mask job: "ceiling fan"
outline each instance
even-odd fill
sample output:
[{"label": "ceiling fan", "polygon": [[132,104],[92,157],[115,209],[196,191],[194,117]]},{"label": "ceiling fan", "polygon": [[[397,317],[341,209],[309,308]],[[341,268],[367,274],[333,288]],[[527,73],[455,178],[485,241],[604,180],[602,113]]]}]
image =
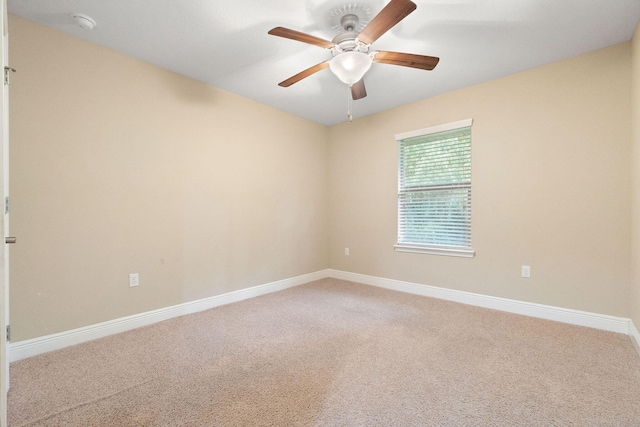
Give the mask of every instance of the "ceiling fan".
[{"label": "ceiling fan", "polygon": [[309,76],[328,67],[343,82],[350,86],[352,99],[357,100],[363,98],[367,95],[364,81],[364,75],[369,69],[372,62],[403,66],[432,71],[439,62],[439,58],[430,56],[384,51],[369,51],[371,44],[416,9],[417,5],[410,0],[391,0],[359,33],[354,31],[358,25],[359,17],[354,14],[347,14],[343,16],[340,23],[345,32],[338,35],[331,41],[283,27],[277,27],[270,30],[268,34],[290,39],[317,46],[330,50],[333,56],[330,60],[319,63],[279,83],[280,87],[288,87]]}]

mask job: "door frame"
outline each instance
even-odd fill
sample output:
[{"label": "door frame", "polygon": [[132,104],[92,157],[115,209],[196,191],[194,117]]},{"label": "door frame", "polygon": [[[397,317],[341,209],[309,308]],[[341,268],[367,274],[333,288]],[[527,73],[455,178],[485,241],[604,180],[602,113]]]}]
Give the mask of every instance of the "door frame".
[{"label": "door frame", "polygon": [[[8,248],[5,242],[0,242],[0,308],[2,312],[0,316],[0,426],[5,427],[7,423],[7,396],[9,385],[9,365],[7,331],[9,316]],[[0,86],[2,86],[2,99],[0,117],[0,137],[2,146],[0,150],[0,187],[2,191],[2,209],[5,213],[1,226],[3,231],[0,235],[4,239],[8,233],[8,217],[6,205],[8,194],[8,86],[4,80]],[[8,21],[6,0],[0,0],[1,15],[0,23],[0,34],[2,34],[2,43],[0,43],[0,55],[3,74],[8,64]]]}]

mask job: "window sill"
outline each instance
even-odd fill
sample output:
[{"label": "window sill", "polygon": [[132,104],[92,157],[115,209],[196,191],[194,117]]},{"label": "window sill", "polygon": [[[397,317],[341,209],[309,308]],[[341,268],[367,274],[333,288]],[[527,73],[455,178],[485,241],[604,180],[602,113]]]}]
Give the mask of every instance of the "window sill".
[{"label": "window sill", "polygon": [[475,250],[471,248],[466,248],[450,246],[434,246],[422,245],[400,244],[396,244],[394,247],[396,251],[400,252],[419,253],[448,256],[471,258],[475,256]]}]

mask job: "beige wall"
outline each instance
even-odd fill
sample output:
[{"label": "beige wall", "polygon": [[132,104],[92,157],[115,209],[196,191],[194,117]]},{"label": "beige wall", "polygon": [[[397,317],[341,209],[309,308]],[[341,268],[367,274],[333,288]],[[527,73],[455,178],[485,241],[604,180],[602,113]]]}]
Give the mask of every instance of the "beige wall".
[{"label": "beige wall", "polygon": [[[20,241],[12,249],[11,320],[15,342],[328,268],[625,317],[633,314],[640,325],[640,279],[632,280],[631,240],[640,246],[640,233],[632,240],[632,178],[631,81],[633,52],[636,103],[640,104],[638,30],[633,44],[627,43],[328,128],[290,115],[10,15],[10,63],[19,70],[11,84],[11,152],[12,232]],[[473,117],[473,243],[477,256],[471,259],[394,252],[396,229],[397,149],[393,134]],[[138,271],[142,285],[130,290],[127,274]],[[532,279],[520,279],[520,265],[531,265]],[[635,144],[640,151],[640,124],[635,113]],[[635,160],[635,195],[640,187],[640,164]]]},{"label": "beige wall", "polygon": [[632,192],[633,208],[633,280],[631,296],[631,311],[632,319],[636,328],[640,328],[640,23],[639,23],[631,43],[632,49],[632,115],[633,137],[633,167],[634,175]]},{"label": "beige wall", "polygon": [[[9,24],[11,65],[19,70],[11,82],[11,229],[20,242],[11,249],[11,322],[14,342],[308,273],[327,268],[327,128],[156,67],[11,15]],[[140,274],[140,287],[128,288],[128,273]]]},{"label": "beige wall", "polygon": [[[440,96],[330,128],[329,174],[330,202],[330,266],[335,269],[568,308],[628,317],[631,274],[631,187],[630,42]],[[477,255],[472,259],[395,252],[397,207],[397,149],[394,134],[460,120],[472,117],[473,243]],[[532,277],[527,280],[520,277],[521,265],[530,265]],[[350,247],[350,256],[344,256],[344,247]]]}]

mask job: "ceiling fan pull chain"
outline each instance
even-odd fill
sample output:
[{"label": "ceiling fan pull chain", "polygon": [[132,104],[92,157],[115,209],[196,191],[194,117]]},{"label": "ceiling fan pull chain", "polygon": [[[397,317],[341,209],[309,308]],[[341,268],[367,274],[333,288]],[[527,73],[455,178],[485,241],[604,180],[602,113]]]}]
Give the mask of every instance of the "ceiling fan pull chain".
[{"label": "ceiling fan pull chain", "polygon": [[352,103],[351,86],[347,84],[347,116],[349,120],[349,122],[352,122],[353,118],[352,113]]}]

